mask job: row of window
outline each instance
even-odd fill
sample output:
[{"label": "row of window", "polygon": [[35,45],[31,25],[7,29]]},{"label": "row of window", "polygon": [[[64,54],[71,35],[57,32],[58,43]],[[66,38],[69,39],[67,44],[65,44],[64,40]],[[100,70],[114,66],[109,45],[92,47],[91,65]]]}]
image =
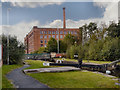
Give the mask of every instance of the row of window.
[{"label": "row of window", "polygon": [[40,44],[41,47],[44,47],[42,46],[46,47],[47,45]]},{"label": "row of window", "polygon": [[47,43],[47,41],[46,40],[42,40],[39,42],[43,43],[43,42]]},{"label": "row of window", "polygon": [[[55,38],[55,35],[51,35],[53,36],[49,35],[48,37],[51,38],[51,37]],[[43,35],[40,35],[40,39],[42,39],[43,37]],[[62,37],[66,35],[60,35],[60,38],[64,38]],[[47,38],[47,35],[44,36],[45,40]],[[58,38],[58,35],[56,35],[56,38]]]},{"label": "row of window", "polygon": [[[58,34],[58,31],[40,31],[40,34]],[[72,33],[77,34],[77,32],[75,31],[60,31],[60,35],[61,34],[65,33],[64,34],[70,33],[68,34],[74,34]]]}]

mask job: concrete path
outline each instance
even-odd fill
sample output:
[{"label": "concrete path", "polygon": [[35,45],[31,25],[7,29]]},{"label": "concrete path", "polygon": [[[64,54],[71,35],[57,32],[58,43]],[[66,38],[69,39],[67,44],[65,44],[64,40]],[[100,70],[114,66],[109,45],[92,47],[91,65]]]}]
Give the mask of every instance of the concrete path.
[{"label": "concrete path", "polygon": [[68,66],[64,67],[58,67],[46,68],[32,69],[27,69],[23,71],[26,73],[35,73],[48,72],[60,72],[73,71],[77,71],[82,69],[74,67],[69,67]]},{"label": "concrete path", "polygon": [[12,81],[12,82],[15,86],[17,88],[50,88],[48,86],[43,84],[31,77],[26,75],[22,72],[23,69],[29,67],[29,65],[24,65],[24,66],[18,69],[13,70],[13,71],[6,75],[7,78]]}]

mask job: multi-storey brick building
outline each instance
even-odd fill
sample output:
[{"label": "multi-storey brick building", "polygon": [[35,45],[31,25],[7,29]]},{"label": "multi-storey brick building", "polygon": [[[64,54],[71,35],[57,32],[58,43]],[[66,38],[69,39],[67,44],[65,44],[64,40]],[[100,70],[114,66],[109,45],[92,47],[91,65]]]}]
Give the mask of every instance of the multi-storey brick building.
[{"label": "multi-storey brick building", "polygon": [[26,54],[28,54],[34,51],[39,49],[41,47],[46,47],[47,43],[51,37],[55,38],[57,40],[62,40],[65,36],[65,35],[69,33],[69,34],[73,34],[74,35],[78,33],[76,32],[80,29],[72,28],[66,28],[65,13],[65,8],[63,8],[63,28],[39,28],[36,26],[34,26],[32,30],[28,33],[24,39],[24,42],[27,47],[26,50]]}]

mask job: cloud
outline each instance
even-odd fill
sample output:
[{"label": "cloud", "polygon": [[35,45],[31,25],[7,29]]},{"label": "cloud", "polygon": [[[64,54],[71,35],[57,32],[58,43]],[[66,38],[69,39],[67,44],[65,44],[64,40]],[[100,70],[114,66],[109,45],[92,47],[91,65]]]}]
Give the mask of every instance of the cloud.
[{"label": "cloud", "polygon": [[50,1],[46,0],[0,0],[3,2],[10,2],[11,5],[15,7],[22,7],[35,8],[41,6],[39,7],[43,7],[49,5],[61,5],[64,1],[65,0],[60,0],[62,1],[58,0],[57,1],[55,0],[48,0]]},{"label": "cloud", "polygon": [[117,24],[118,20],[118,1],[120,0],[111,0],[111,2],[105,2],[105,0],[103,0],[100,2],[95,2],[98,0],[92,0],[94,1],[94,5],[102,8],[105,8],[104,17],[103,15],[102,21],[106,22],[107,24],[109,21],[113,21],[114,20]]},{"label": "cloud", "polygon": [[40,23],[38,21],[34,21],[29,23],[25,22],[22,22],[15,25],[9,25],[11,26],[4,25],[0,26],[2,27],[2,33],[7,34],[5,35],[9,34],[13,36],[15,36],[13,35],[17,36],[18,40],[23,42],[24,41],[24,37],[25,37],[27,33],[29,33],[33,26],[40,26]]},{"label": "cloud", "polygon": [[[91,22],[95,22],[100,26],[101,23],[106,23],[108,26],[110,20],[111,21],[115,21],[117,24],[118,20],[118,5],[117,7],[118,3],[116,2],[95,2],[94,5],[98,7],[105,8],[104,16],[101,18],[92,18],[85,20],[81,20],[75,21],[70,19],[66,20],[66,27],[69,28],[78,28],[86,23],[87,24]],[[17,36],[19,40],[23,42],[24,41],[24,37],[25,37],[27,33],[29,33],[33,26],[44,27],[52,28],[61,27],[59,28],[63,27],[63,21],[61,20],[55,20],[52,22],[48,23],[44,25],[41,25],[39,21],[32,21],[28,23],[29,22],[22,22],[15,25],[8,26],[10,27],[8,28],[7,26],[3,25],[2,29],[4,33],[8,33],[9,31],[9,34],[14,35],[16,35]]]}]

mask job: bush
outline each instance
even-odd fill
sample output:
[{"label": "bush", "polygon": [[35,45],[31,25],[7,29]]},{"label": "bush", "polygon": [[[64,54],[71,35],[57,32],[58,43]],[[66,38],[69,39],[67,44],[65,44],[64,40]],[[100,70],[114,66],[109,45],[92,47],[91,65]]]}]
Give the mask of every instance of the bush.
[{"label": "bush", "polygon": [[[16,36],[11,37],[13,36],[9,36],[9,64],[17,64],[22,63],[22,59],[25,53],[24,48],[25,50],[25,47],[22,42],[20,42],[18,41]],[[8,50],[7,52],[8,48],[7,41],[7,37],[4,35],[2,35],[2,39],[3,51],[3,64],[7,64],[7,59],[8,57],[7,58],[8,54]]]}]

